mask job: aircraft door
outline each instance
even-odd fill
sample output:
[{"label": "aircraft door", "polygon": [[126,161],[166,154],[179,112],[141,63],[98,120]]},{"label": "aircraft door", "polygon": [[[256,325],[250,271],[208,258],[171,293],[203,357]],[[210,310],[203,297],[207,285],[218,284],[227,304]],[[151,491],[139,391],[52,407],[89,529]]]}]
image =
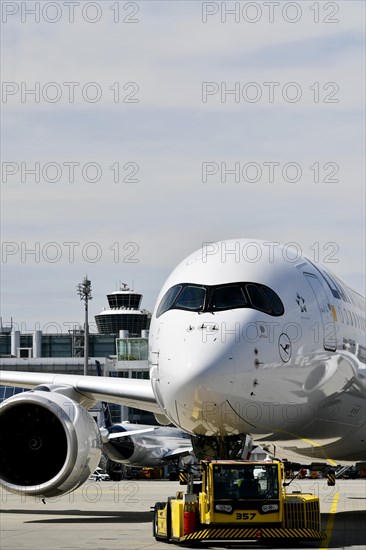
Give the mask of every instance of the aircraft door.
[{"label": "aircraft door", "polygon": [[306,277],[313,291],[320,310],[322,322],[323,334],[323,344],[325,350],[336,351],[337,346],[336,331],[331,305],[329,302],[326,292],[321,281],[315,275],[305,274]]}]

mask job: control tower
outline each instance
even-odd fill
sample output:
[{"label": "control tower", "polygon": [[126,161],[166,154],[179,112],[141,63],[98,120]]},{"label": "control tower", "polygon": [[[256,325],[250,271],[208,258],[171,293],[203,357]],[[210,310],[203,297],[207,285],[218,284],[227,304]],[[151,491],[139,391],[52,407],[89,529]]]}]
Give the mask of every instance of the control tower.
[{"label": "control tower", "polygon": [[150,314],[144,310],[140,310],[140,306],[142,298],[142,294],[137,293],[130,289],[127,284],[122,283],[120,289],[113,292],[107,295],[109,305],[109,309],[104,309],[100,314],[95,316],[96,325],[99,333],[106,334],[114,334],[118,337],[120,330],[127,331],[129,337],[140,337],[142,332],[150,327]]}]

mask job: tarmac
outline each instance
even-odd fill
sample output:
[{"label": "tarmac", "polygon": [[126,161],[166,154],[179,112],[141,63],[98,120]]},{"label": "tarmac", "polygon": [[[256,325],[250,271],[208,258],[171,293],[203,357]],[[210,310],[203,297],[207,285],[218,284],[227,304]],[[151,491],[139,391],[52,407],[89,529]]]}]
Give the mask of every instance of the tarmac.
[{"label": "tarmac", "polygon": [[[70,494],[47,500],[45,504],[40,500],[13,494],[4,491],[0,492],[1,502],[0,525],[1,529],[0,540],[0,550],[89,550],[156,550],[174,548],[174,546],[155,541],[152,535],[152,514],[151,509],[157,501],[161,501],[183,489],[178,483],[164,480],[152,480],[134,481],[124,480],[120,482],[105,481],[101,482],[89,481],[82,487]],[[315,480],[305,479],[292,483],[287,491],[299,490],[316,494],[320,497],[322,516],[322,529],[327,531],[329,535],[327,540],[322,542],[309,542],[301,544],[300,548],[323,548],[362,550],[366,550],[366,480],[339,480],[334,487],[328,487],[325,480]],[[262,548],[260,544],[251,542],[225,543],[199,543],[204,548]],[[286,546],[279,546],[287,549],[296,548],[290,544]]]}]

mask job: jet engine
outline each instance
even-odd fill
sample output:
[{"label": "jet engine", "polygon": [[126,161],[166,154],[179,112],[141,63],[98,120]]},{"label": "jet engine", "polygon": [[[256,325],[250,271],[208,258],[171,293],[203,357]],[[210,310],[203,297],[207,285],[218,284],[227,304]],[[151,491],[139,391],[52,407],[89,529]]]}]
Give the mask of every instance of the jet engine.
[{"label": "jet engine", "polygon": [[123,463],[130,466],[136,465],[136,459],[137,461],[137,465],[140,465],[140,454],[143,454],[142,458],[146,459],[147,450],[143,445],[140,453],[141,442],[142,438],[137,436],[125,435],[123,434],[128,431],[123,426],[113,426],[107,431],[115,437],[119,434],[121,435],[121,439],[116,438],[104,443],[103,451],[108,457],[110,459],[116,462]]},{"label": "jet engine", "polygon": [[42,386],[34,390],[19,394],[4,401],[0,407],[0,483],[5,489],[16,493],[45,498],[52,497],[70,492],[85,482],[97,467],[101,456],[102,445],[99,430],[94,420],[87,410],[74,400],[62,393],[62,389],[58,388],[54,391],[52,387]]},{"label": "jet engine", "polygon": [[173,427],[130,425],[115,424],[107,429],[105,428],[101,430],[104,444],[103,451],[110,460],[130,466],[141,467],[159,467],[167,463],[167,461],[189,453],[191,449],[191,442],[189,436],[184,437],[181,431]]}]

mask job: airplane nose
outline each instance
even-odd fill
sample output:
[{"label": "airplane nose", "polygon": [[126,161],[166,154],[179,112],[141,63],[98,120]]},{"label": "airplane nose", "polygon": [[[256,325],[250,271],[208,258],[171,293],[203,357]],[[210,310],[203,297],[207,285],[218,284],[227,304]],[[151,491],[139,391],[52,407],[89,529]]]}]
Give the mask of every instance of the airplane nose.
[{"label": "airplane nose", "polygon": [[[185,429],[192,430],[192,422],[196,425],[198,431],[205,433],[213,431],[212,423],[217,424],[216,415],[222,415],[222,409],[226,414],[233,415],[233,410],[226,397],[234,393],[237,371],[239,364],[239,352],[240,340],[234,332],[227,332],[223,335],[222,328],[210,316],[207,320],[202,316],[195,316],[194,321],[190,320],[178,329],[174,323],[175,330],[173,335],[170,328],[173,324],[161,327],[160,334],[160,346],[159,353],[155,354],[156,368],[154,369],[153,384],[160,402],[171,421]],[[240,358],[240,368],[243,369],[243,354],[241,349]]]}]

